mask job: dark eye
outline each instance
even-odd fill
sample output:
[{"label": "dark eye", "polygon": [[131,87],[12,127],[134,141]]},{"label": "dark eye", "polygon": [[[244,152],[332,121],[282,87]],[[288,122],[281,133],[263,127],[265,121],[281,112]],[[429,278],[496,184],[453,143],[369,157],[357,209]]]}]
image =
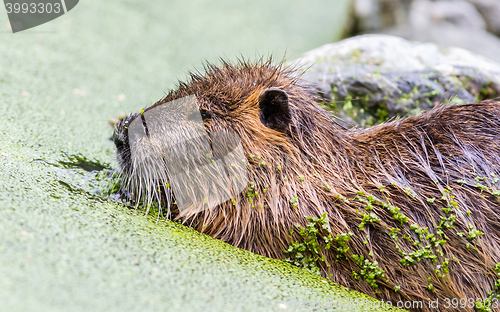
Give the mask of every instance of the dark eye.
[{"label": "dark eye", "polygon": [[195,111],[188,115],[188,120],[199,120],[201,114],[201,118],[204,120],[212,118],[210,112],[207,111],[203,109],[199,109],[199,111]]},{"label": "dark eye", "polygon": [[212,117],[210,112],[203,109],[200,109],[200,111],[202,118],[202,119],[206,120],[204,119],[210,119]]}]

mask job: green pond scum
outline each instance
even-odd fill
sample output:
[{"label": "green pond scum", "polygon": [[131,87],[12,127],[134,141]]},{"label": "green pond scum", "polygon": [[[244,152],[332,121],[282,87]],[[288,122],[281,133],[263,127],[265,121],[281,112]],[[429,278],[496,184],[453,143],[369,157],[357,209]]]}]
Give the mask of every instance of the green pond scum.
[{"label": "green pond scum", "polygon": [[[117,190],[116,179],[108,169],[88,172],[82,169],[82,164],[101,164],[83,156],[61,154],[56,161],[36,161],[20,176],[25,183],[16,187],[14,172],[22,165],[11,160],[21,158],[22,149],[1,158],[0,163],[7,170],[0,172],[0,185],[23,196],[7,201],[2,197],[1,219],[9,221],[9,227],[2,223],[0,231],[5,239],[0,246],[1,252],[0,259],[4,265],[1,269],[0,302],[15,311],[18,304],[12,291],[21,287],[33,300],[22,305],[30,310],[44,302],[47,310],[59,306],[63,308],[74,300],[75,288],[63,286],[76,284],[78,295],[75,303],[83,307],[105,307],[112,310],[161,306],[168,303],[183,309],[197,310],[207,305],[222,310],[249,304],[257,310],[279,310],[285,307],[291,310],[303,310],[299,303],[326,303],[325,299],[348,304],[354,300],[375,300],[359,293],[334,284],[319,276],[281,261],[267,258],[239,249],[174,222],[157,218],[159,211],[153,207],[148,214],[124,205],[107,196]],[[87,185],[82,187],[70,177],[79,175],[83,171],[92,175]],[[57,295],[36,296],[36,292],[42,284],[57,289]],[[30,277],[14,279],[7,273],[21,266]],[[37,204],[33,206],[22,204],[25,198],[37,198]],[[190,303],[183,301],[182,296],[197,299]],[[97,192],[91,187],[92,183],[103,187]],[[65,176],[60,174],[60,164],[64,163]],[[166,291],[176,295],[164,300]],[[124,303],[122,296],[133,299]],[[89,296],[94,298],[91,304],[86,301]],[[48,179],[49,183],[38,183]],[[383,309],[366,309],[376,311]]]}]

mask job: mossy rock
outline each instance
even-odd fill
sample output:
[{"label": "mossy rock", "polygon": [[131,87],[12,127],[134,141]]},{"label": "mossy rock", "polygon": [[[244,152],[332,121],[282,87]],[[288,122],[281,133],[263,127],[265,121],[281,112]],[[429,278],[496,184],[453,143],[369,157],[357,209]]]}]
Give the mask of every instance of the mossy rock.
[{"label": "mossy rock", "polygon": [[321,95],[327,99],[323,106],[346,121],[364,127],[368,127],[398,117],[404,117],[427,111],[440,104],[474,102],[500,96],[500,65],[483,57],[459,48],[441,48],[434,44],[410,42],[398,37],[383,35],[365,35],[347,39],[336,43],[328,44],[308,52],[292,63],[296,66],[308,68],[307,72],[302,76],[302,80],[319,88]]}]

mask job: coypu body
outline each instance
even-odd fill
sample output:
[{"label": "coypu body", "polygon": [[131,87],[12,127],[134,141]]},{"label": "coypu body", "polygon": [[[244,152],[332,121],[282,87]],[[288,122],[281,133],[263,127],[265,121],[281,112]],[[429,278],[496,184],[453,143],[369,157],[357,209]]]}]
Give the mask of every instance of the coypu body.
[{"label": "coypu body", "polygon": [[[140,158],[132,155],[127,125],[142,115],[136,114],[123,119],[117,126],[114,134],[124,191],[131,193],[134,200],[158,201],[163,208],[197,230],[241,248],[272,258],[291,258],[297,262],[310,257],[322,274],[335,282],[387,301],[419,301],[424,303],[417,310],[432,310],[426,303],[439,299],[439,311],[472,311],[476,301],[483,302],[489,298],[495,311],[500,253],[500,190],[500,102],[492,100],[478,103],[437,107],[430,112],[364,129],[346,129],[336,123],[330,114],[318,106],[311,90],[300,84],[294,72],[268,61],[253,64],[241,62],[236,65],[224,63],[219,67],[210,65],[205,74],[192,74],[190,83],[181,83],[177,89],[142,113],[183,97],[194,95],[203,118],[203,125],[208,134],[229,131],[241,138],[249,184],[232,198],[209,209],[178,213],[165,173],[154,174],[165,166],[161,150],[145,144]],[[311,222],[316,222],[316,237],[307,236],[299,229],[311,229]],[[450,304],[453,298],[465,298],[468,303],[464,306]]]}]

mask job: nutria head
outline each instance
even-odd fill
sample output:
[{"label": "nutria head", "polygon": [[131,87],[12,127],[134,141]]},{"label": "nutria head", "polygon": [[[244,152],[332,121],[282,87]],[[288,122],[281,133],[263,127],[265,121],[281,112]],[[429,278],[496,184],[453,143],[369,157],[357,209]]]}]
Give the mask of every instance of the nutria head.
[{"label": "nutria head", "polygon": [[[287,248],[288,238],[273,250],[261,238],[282,231],[288,234],[295,221],[288,215],[297,214],[317,215],[327,210],[301,211],[302,201],[310,200],[305,195],[298,197],[298,205],[290,206],[290,199],[297,197],[304,186],[316,187],[305,179],[326,170],[318,161],[322,156],[317,153],[329,150],[341,150],[343,129],[333,121],[330,114],[318,107],[312,88],[299,85],[297,72],[291,69],[285,69],[282,64],[274,65],[270,61],[254,64],[242,62],[236,65],[225,63],[220,67],[209,65],[204,75],[192,74],[189,83],[180,83],[179,87],[164,98],[141,112],[123,119],[117,124],[113,138],[117,148],[118,159],[126,191],[146,199],[159,201],[166,209],[172,209],[172,204],[176,199],[168,188],[157,192],[159,186],[170,185],[166,165],[162,162],[165,152],[165,143],[192,139],[192,132],[200,133],[195,137],[203,137],[199,128],[201,123],[212,146],[215,134],[222,133],[231,133],[241,140],[243,157],[235,160],[237,168],[243,164],[248,175],[246,186],[251,185],[255,196],[244,193],[236,194],[217,207],[199,214],[185,212],[182,218],[198,229],[227,241],[236,242],[238,246],[269,256],[281,257],[283,248]],[[244,225],[241,229],[230,225],[226,230],[213,220],[220,218],[220,211],[228,210],[232,212],[224,218],[226,222],[233,217]],[[166,126],[162,128],[161,135],[154,136],[147,114],[161,116],[161,123]],[[141,139],[134,139],[137,144],[135,151],[130,144],[133,123],[143,128]],[[273,220],[273,233],[269,233],[269,224],[257,226],[246,222],[254,222],[254,213],[260,221]],[[189,119],[195,114],[197,108],[202,116],[197,122]],[[190,99],[194,100],[188,104],[179,104],[179,100]],[[327,154],[325,161],[331,161],[331,156]],[[192,221],[197,218],[204,221],[199,223]],[[256,240],[252,242],[251,235],[256,235]],[[319,140],[322,146],[315,146]],[[200,208],[192,210],[200,213]],[[199,217],[207,214],[211,217]]]},{"label": "nutria head", "polygon": [[[456,298],[487,298],[496,281],[495,263],[500,262],[500,220],[497,182],[500,169],[500,103],[495,101],[440,107],[428,113],[366,129],[345,129],[337,124],[330,114],[317,105],[313,90],[301,84],[295,71],[267,62],[209,65],[205,74],[192,74],[189,83],[180,83],[177,89],[150,107],[121,121],[116,127],[113,138],[116,145],[123,189],[137,202],[142,198],[146,207],[156,201],[167,213],[200,231],[239,247],[273,258],[291,257],[298,261],[313,252],[322,274],[341,284],[387,300],[418,300]],[[452,311],[453,307],[440,306],[441,311]],[[175,188],[188,192],[176,196]],[[213,171],[202,171],[213,163]],[[422,310],[430,310],[425,301]],[[299,228],[308,230],[290,232]]]}]

